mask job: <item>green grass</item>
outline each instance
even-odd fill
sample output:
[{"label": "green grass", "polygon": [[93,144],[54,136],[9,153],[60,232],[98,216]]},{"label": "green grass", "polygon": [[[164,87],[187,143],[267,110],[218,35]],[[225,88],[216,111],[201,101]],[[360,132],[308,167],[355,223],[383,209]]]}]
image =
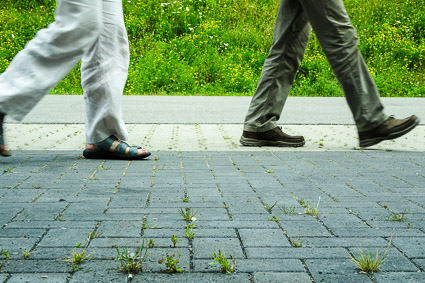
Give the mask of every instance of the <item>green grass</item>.
[{"label": "green grass", "polygon": [[[125,94],[190,95],[251,95],[256,87],[264,60],[270,47],[279,0],[182,0],[172,1],[167,5],[158,0],[133,0],[123,2],[127,29],[130,41],[131,61]],[[419,97],[425,95],[425,39],[425,0],[400,0],[378,1],[345,0],[344,4],[358,33],[360,49],[378,86],[382,96],[412,96]],[[4,71],[16,53],[23,48],[39,29],[46,27],[53,19],[56,0],[3,0],[0,4],[0,72]],[[303,62],[299,70],[291,94],[298,96],[341,96],[342,92],[313,33]],[[50,93],[57,94],[81,94],[79,65]]]}]

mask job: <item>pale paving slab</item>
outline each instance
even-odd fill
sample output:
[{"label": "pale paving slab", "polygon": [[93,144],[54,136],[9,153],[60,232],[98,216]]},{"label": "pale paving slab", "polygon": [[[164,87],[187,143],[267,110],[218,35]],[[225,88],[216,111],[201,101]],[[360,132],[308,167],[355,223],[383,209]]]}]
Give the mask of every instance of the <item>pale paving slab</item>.
[{"label": "pale paving slab", "polygon": [[[304,135],[306,139],[306,145],[301,148],[255,147],[245,147],[240,145],[239,141],[243,126],[242,124],[131,124],[127,125],[130,136],[129,144],[142,145],[152,151],[288,151],[343,151],[359,149],[356,128],[351,125],[295,125],[283,126],[284,131],[292,135]],[[6,138],[11,150],[80,150],[84,148],[84,124],[6,124]],[[370,148],[380,150],[411,151],[425,151],[425,126],[421,125],[408,134],[394,141],[386,141]]]}]

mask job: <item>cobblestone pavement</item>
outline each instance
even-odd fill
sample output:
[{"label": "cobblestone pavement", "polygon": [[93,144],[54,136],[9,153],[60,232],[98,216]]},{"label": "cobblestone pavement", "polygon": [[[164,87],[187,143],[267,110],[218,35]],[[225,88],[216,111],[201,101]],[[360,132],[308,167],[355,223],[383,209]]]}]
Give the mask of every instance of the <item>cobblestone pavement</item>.
[{"label": "cobblestone pavement", "polygon": [[[306,139],[306,145],[300,149],[288,148],[264,147],[259,148],[253,147],[243,147],[238,143],[243,129],[241,124],[127,124],[130,135],[129,143],[133,144],[142,145],[153,151],[229,151],[300,151],[344,151],[358,149],[359,144],[355,126],[349,125],[290,125],[282,127],[284,131],[293,135],[304,135]],[[7,141],[12,150],[80,150],[84,148],[84,124],[6,124]],[[413,131],[395,141],[385,141],[371,148],[382,150],[425,151],[425,125],[419,125]]]},{"label": "cobblestone pavement", "polygon": [[[178,127],[168,125],[166,131],[172,136],[161,143],[151,134],[160,129],[160,125],[139,126],[148,136],[135,136],[137,125],[130,130],[135,141],[141,140],[155,150],[150,159],[138,162],[89,160],[82,159],[80,150],[62,150],[60,145],[48,151],[27,150],[38,144],[51,149],[55,142],[67,140],[73,144],[62,147],[81,148],[81,128],[68,124],[69,136],[59,137],[45,125],[27,135],[28,145],[18,143],[20,134],[14,131],[15,139],[8,137],[20,150],[15,151],[13,157],[0,159],[0,248],[0,282],[127,282],[129,277],[118,270],[116,247],[136,250],[142,239],[152,239],[154,244],[141,272],[133,277],[134,282],[425,282],[425,155],[423,148],[423,128],[414,132],[422,143],[415,143],[417,149],[387,150],[352,150],[355,140],[346,147],[338,141],[338,135],[333,134],[321,141],[314,136],[307,146],[316,150],[239,149],[232,131],[216,125],[210,125],[222,138],[225,150],[213,151],[214,145],[208,144],[206,126],[188,125]],[[390,248],[386,261],[379,272],[369,275],[360,273],[350,258],[361,250],[384,253],[389,244]],[[211,254],[220,250],[236,260],[236,274],[220,274],[220,266],[210,264],[213,260]],[[165,264],[157,262],[167,254],[181,255],[179,265],[185,271],[180,274],[165,274]],[[191,127],[197,134],[192,137],[196,151],[181,151],[186,141],[180,138],[186,127]],[[188,223],[178,211],[191,208],[196,219],[192,219],[194,238],[188,239],[185,232]],[[80,254],[85,247],[88,258],[75,268],[67,261],[75,251]],[[177,248],[170,247],[173,234],[178,236]],[[386,142],[382,147],[395,149],[396,143]],[[31,141],[41,139],[43,143]]]}]

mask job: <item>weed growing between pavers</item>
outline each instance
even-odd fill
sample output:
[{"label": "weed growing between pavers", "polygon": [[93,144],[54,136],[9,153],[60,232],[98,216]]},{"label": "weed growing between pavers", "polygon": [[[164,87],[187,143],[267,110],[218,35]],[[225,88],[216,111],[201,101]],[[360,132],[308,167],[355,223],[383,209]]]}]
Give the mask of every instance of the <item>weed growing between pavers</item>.
[{"label": "weed growing between pavers", "polygon": [[277,224],[279,220],[280,219],[275,216],[272,216],[274,217],[267,219],[270,221],[275,221]]},{"label": "weed growing between pavers", "polygon": [[407,209],[402,212],[398,213],[391,211],[389,215],[386,219],[388,221],[405,221],[407,220],[407,216],[406,218],[405,215],[411,213]]},{"label": "weed growing between pavers", "polygon": [[31,254],[32,254],[31,250],[24,250],[22,253],[22,258],[24,259],[28,259]]},{"label": "weed growing between pavers", "polygon": [[291,240],[291,243],[292,247],[297,248],[303,247],[302,246],[304,241],[302,240]]},{"label": "weed growing between pavers", "polygon": [[209,264],[220,264],[221,266],[221,271],[224,273],[230,274],[234,272],[235,270],[236,262],[230,254],[230,257],[231,263],[227,260],[224,254],[219,249],[219,254],[213,253],[212,255],[213,259],[217,262],[213,262]]},{"label": "weed growing between pavers", "polygon": [[268,203],[264,203],[264,208],[265,208],[267,212],[271,213],[273,208],[276,206],[277,202],[277,201],[272,205],[270,206]]},{"label": "weed growing between pavers", "polygon": [[6,260],[10,260],[11,258],[10,259],[10,254],[9,250],[7,250],[1,249],[0,254],[1,255],[5,256]]},{"label": "weed growing between pavers", "polygon": [[185,196],[187,197],[183,197],[181,198],[182,202],[187,203],[190,201],[190,196]]},{"label": "weed growing between pavers", "polygon": [[189,221],[194,221],[197,219],[193,217],[197,214],[197,211],[193,211],[192,208],[184,208],[186,209],[181,208],[179,212],[181,216],[182,215],[184,219],[184,220]]},{"label": "weed growing between pavers", "polygon": [[349,255],[351,259],[354,263],[359,268],[361,273],[371,273],[376,272],[378,271],[380,266],[386,261],[388,253],[389,252],[392,241],[392,235],[391,237],[388,244],[386,249],[382,255],[382,257],[379,251],[375,253],[369,251],[365,251],[361,249],[359,251],[359,255],[355,256],[350,254]]},{"label": "weed growing between pavers", "polygon": [[185,231],[185,235],[188,239],[192,239],[195,238],[194,228],[196,228],[196,225],[191,223],[190,223],[186,225]]},{"label": "weed growing between pavers", "polygon": [[180,261],[180,254],[178,250],[177,251],[177,258],[175,258],[175,254],[169,255],[167,252],[166,256],[158,261],[159,264],[165,263],[166,268],[165,272],[168,273],[178,273],[183,272],[183,269],[182,268],[178,266],[178,264]]},{"label": "weed growing between pavers", "polygon": [[174,234],[171,238],[172,244],[173,242],[173,247],[176,248],[177,242],[181,241],[183,240],[178,239],[177,235]]},{"label": "weed growing between pavers", "polygon": [[136,274],[142,271],[144,262],[150,254],[148,254],[149,246],[145,244],[145,240],[143,239],[140,244],[139,249],[134,253],[130,253],[126,247],[123,247],[121,253],[118,247],[116,247],[117,255],[116,260],[118,260],[120,265],[118,268],[119,271],[125,272],[129,274]]},{"label": "weed growing between pavers", "polygon": [[306,207],[305,214],[308,214],[314,216],[312,217],[317,217],[319,213],[319,208],[320,200],[320,196],[318,202],[316,206],[312,206],[309,202]]},{"label": "weed growing between pavers", "polygon": [[283,213],[287,215],[290,215],[295,214],[295,207],[293,206],[289,207],[289,208],[285,206],[280,206],[278,207],[282,212]]},{"label": "weed growing between pavers", "polygon": [[77,248],[79,248],[81,244],[79,243],[77,243],[75,249],[74,247],[73,254],[68,258],[64,260],[72,264],[72,266],[69,272],[72,274],[72,273],[76,272],[79,268],[78,266],[83,263],[84,260],[88,260],[92,259],[88,256],[86,256],[86,247],[84,248],[82,252],[78,253],[77,250]]}]

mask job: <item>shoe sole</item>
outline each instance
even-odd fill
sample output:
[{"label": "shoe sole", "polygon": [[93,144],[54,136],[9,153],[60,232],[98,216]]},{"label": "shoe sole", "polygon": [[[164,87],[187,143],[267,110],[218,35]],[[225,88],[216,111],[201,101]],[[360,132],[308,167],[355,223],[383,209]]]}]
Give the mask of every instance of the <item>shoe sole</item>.
[{"label": "shoe sole", "polygon": [[384,137],[379,137],[371,139],[368,139],[360,141],[360,147],[366,148],[377,144],[381,142],[386,140],[390,140],[398,138],[406,134],[412,130],[419,124],[420,120],[420,119],[416,118],[414,121],[410,126],[398,132],[395,132],[388,135]]},{"label": "shoe sole", "polygon": [[135,156],[131,156],[116,154],[115,153],[96,150],[87,150],[87,149],[83,151],[83,156],[87,159],[92,159],[113,160],[141,160],[146,158],[150,156],[151,154],[150,152],[140,155]]},{"label": "shoe sole", "polygon": [[278,141],[260,140],[248,138],[246,138],[242,136],[240,140],[240,143],[245,146],[254,146],[252,147],[267,146],[286,147],[302,147],[305,143],[305,141],[296,143]]}]

